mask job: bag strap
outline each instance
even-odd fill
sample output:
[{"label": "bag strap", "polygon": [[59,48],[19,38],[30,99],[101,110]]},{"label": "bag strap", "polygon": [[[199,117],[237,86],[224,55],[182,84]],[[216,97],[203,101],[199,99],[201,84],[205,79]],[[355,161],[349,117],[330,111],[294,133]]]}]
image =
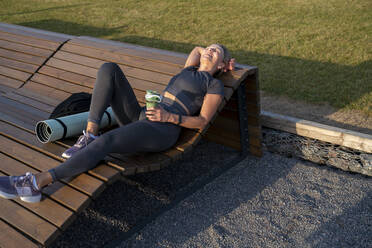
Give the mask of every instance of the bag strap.
[{"label": "bag strap", "polygon": [[108,111],[105,110],[104,113],[107,115],[109,124],[107,125],[110,126],[111,126],[111,120],[112,122],[111,117]]},{"label": "bag strap", "polygon": [[66,137],[67,131],[67,127],[61,120],[56,118],[55,120],[61,124],[64,130],[62,139],[64,139]]}]

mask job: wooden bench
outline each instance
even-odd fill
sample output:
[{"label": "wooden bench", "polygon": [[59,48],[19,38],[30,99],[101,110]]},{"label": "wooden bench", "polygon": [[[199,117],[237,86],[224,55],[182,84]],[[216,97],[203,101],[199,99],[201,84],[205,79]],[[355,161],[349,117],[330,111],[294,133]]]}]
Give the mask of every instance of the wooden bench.
[{"label": "wooden bench", "polygon": [[[0,44],[8,44],[0,49],[0,89],[2,93],[0,97],[0,149],[1,153],[0,174],[5,175],[23,174],[27,171],[35,172],[47,170],[64,161],[60,155],[68,147],[75,142],[75,138],[44,144],[37,141],[34,131],[34,127],[37,121],[47,119],[56,105],[73,93],[82,91],[91,93],[98,68],[104,62],[116,62],[125,71],[139,101],[143,106],[145,90],[150,89],[161,91],[165,88],[170,78],[182,69],[187,55],[87,37],[75,37],[0,23]],[[105,158],[106,162],[100,164],[95,168],[74,178],[55,183],[43,189],[44,200],[36,204],[28,204],[18,200],[8,200],[0,199],[0,224],[2,232],[0,239],[0,246],[17,247],[26,243],[30,246],[51,244],[60,232],[64,230],[89,203],[103,191],[107,184],[114,182],[119,176],[157,170],[179,159],[193,148],[202,137],[241,150],[244,154],[249,152],[261,157],[261,134],[259,116],[260,110],[259,101],[257,67],[242,66],[237,70],[220,78],[225,83],[225,98],[211,124],[202,131],[183,129],[179,140],[175,146],[165,152],[123,156],[112,155]],[[33,48],[44,49],[48,46],[50,52],[43,54],[42,61],[35,52],[30,55]],[[25,72],[26,65],[36,63],[32,58],[38,60],[38,64]],[[16,59],[21,55],[28,60],[19,59],[22,63]],[[16,51],[21,46],[23,52]],[[53,48],[48,45],[57,43]],[[1,50],[10,50],[6,53]]]}]

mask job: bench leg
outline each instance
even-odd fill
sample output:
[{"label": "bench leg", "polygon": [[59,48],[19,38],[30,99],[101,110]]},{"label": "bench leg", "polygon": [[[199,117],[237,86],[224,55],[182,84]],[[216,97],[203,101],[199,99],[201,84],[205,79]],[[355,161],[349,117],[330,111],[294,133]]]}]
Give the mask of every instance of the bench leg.
[{"label": "bench leg", "polygon": [[[242,82],[237,90],[239,122],[240,130],[240,137],[241,149],[242,155],[246,156],[248,152],[253,155],[260,157],[263,155],[262,146],[262,135],[260,121],[260,106],[258,80],[258,72],[254,73],[256,74],[251,75],[243,82]],[[251,99],[247,99],[247,95],[248,93]]]},{"label": "bench leg", "polygon": [[242,82],[238,88],[237,90],[238,102],[239,125],[240,129],[240,135],[241,151],[241,155],[245,157],[248,153],[249,149],[249,143],[248,122],[247,114],[246,97],[246,91],[245,82]]}]

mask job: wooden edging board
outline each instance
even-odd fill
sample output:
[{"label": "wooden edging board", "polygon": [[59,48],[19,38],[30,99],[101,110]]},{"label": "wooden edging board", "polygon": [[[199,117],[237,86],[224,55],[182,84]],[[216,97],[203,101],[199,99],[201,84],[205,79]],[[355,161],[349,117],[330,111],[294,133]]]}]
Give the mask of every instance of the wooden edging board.
[{"label": "wooden edging board", "polygon": [[315,122],[273,113],[266,111],[262,111],[260,116],[262,125],[267,127],[284,131],[298,135],[315,139],[335,144],[344,146],[350,148],[360,150],[368,153],[372,153],[372,135],[356,132]]}]

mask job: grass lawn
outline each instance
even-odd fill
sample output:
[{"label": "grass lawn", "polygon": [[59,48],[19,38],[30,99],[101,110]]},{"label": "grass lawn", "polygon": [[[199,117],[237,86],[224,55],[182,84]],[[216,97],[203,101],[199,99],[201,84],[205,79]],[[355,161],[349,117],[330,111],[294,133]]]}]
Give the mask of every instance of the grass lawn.
[{"label": "grass lawn", "polygon": [[0,0],[0,21],[75,35],[85,35],[121,41],[187,53],[196,45],[206,46],[211,43],[219,42],[228,46],[239,63],[259,66],[261,89],[270,94],[283,95],[295,99],[318,104],[328,103],[337,108],[359,110],[368,115],[372,116],[372,0],[343,1],[339,0],[211,0],[171,0],[167,1],[155,0],[108,0],[104,1],[90,0]]}]

